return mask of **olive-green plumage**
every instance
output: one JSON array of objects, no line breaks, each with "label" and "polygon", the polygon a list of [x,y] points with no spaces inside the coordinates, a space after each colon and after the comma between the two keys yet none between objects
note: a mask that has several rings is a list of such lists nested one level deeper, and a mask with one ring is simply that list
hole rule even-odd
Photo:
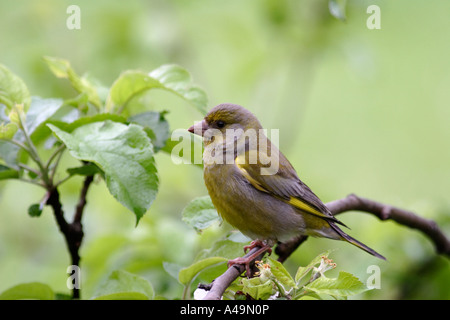
[{"label": "olive-green plumage", "polygon": [[[287,159],[265,135],[259,135],[256,143],[249,143],[241,133],[247,133],[251,129],[258,133],[262,126],[253,114],[239,105],[222,104],[213,108],[206,116],[202,122],[191,127],[189,131],[203,135],[205,147],[204,156],[204,180],[213,203],[221,216],[230,224],[252,239],[264,240],[273,245],[278,241],[284,242],[297,235],[308,235],[346,241],[377,257],[384,259],[380,254],[343,232],[337,225],[342,223],[336,219],[322,202],[299,178],[295,170]],[[270,174],[262,174],[263,170],[269,166],[265,160],[269,158],[277,163],[277,171]],[[233,137],[226,134],[231,129],[238,133]],[[238,141],[245,141],[241,147],[237,147]],[[256,161],[249,160],[256,153]],[[212,161],[211,157],[217,160],[222,157],[222,161]],[[232,155],[228,155],[231,149]]]}]

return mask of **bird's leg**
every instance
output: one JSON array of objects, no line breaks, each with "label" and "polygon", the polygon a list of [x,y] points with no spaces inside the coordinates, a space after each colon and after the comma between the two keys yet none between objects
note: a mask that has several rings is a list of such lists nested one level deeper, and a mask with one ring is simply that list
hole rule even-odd
[{"label": "bird's leg", "polygon": [[258,240],[254,241],[252,241],[252,243],[248,246],[244,246],[244,250],[252,249],[256,247],[260,247],[260,248],[250,255],[245,257],[239,257],[235,259],[231,260],[230,259],[227,264],[229,268],[230,267],[237,264],[245,265],[246,272],[246,276],[249,277],[251,276],[250,263],[260,255],[266,252],[270,254],[272,250],[270,245],[269,245],[262,241]]}]

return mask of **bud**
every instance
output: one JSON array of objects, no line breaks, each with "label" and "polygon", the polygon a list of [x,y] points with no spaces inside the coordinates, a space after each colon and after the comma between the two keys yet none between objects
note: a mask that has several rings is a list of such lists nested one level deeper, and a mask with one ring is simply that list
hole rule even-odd
[{"label": "bud", "polygon": [[4,139],[9,140],[13,138],[18,129],[17,125],[14,123],[9,123],[5,124],[3,122],[0,126],[0,139]]}]

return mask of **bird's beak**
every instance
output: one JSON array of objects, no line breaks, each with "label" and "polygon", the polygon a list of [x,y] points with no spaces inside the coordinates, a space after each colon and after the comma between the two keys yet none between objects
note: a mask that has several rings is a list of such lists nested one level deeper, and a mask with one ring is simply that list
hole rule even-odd
[{"label": "bird's beak", "polygon": [[203,136],[206,130],[209,129],[208,125],[205,120],[203,120],[201,121],[196,123],[188,129],[189,132],[202,136]]}]

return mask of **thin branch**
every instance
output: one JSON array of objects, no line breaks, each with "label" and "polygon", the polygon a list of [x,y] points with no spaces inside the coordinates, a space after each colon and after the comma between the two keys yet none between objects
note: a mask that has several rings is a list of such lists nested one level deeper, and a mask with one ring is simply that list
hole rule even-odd
[{"label": "thin branch", "polygon": [[[242,274],[245,270],[245,265],[234,265],[229,268],[220,276],[214,280],[209,289],[209,291],[203,299],[204,300],[220,300],[223,294],[230,284]],[[256,246],[243,257],[248,257],[260,249],[260,247]],[[252,264],[254,265],[254,262],[262,259],[263,254],[253,260]]]},{"label": "thin branch", "polygon": [[45,188],[47,187],[45,185],[38,182],[39,181],[24,179],[26,178],[16,178],[16,180],[17,180],[28,183],[38,186]]},{"label": "thin branch", "polygon": [[86,199],[87,194],[89,187],[93,181],[94,177],[93,175],[86,177],[83,183],[83,187],[81,191],[79,201],[76,207],[76,209],[72,224],[79,223],[81,223],[82,217],[83,212],[87,202]]},{"label": "thin branch", "polygon": [[25,170],[30,171],[28,172],[33,172],[36,176],[40,176],[42,174],[37,170],[32,168],[24,164],[20,163],[18,163],[18,166]]},{"label": "thin branch", "polygon": [[[65,236],[68,232],[69,226],[65,218],[64,217],[64,213],[62,209],[62,205],[60,201],[60,198],[58,190],[55,187],[52,191],[48,191],[49,195],[46,204],[52,207],[54,214],[55,219],[60,230]],[[66,238],[66,243],[67,241],[67,236]]]},{"label": "thin branch", "polygon": [[[335,215],[345,212],[355,210],[361,211],[373,214],[383,221],[388,220],[392,220],[400,224],[423,232],[434,244],[438,254],[443,254],[450,258],[450,241],[439,228],[435,222],[418,216],[412,212],[377,202],[351,194],[345,198],[333,201],[326,204],[330,211]],[[219,300],[228,286],[244,271],[245,267],[235,265],[213,281],[209,287],[210,290],[204,299],[207,300]],[[275,251],[279,256],[279,261],[284,262],[298,247],[302,243],[307,240],[307,236],[300,236],[285,243],[279,244]],[[259,248],[255,247],[247,256]],[[261,259],[259,256],[256,260]]]},{"label": "thin branch", "polygon": [[[435,222],[421,217],[412,212],[385,204],[351,194],[345,198],[337,200],[327,203],[327,206],[334,215],[353,210],[369,213],[377,217],[382,221],[391,220],[403,225],[423,232],[433,243],[438,254],[443,254],[450,258],[450,241],[439,228]],[[279,256],[279,261],[284,262],[297,247],[308,238],[305,236],[301,236],[282,244],[277,247],[276,252]]]},{"label": "thin branch", "polygon": [[[64,216],[64,214],[60,200],[58,189],[55,187],[50,191],[48,199],[46,203],[52,207],[56,221],[62,234],[63,234],[71,259],[72,266],[73,265],[79,266],[80,262],[79,248],[80,248],[84,234],[81,221],[83,212],[86,205],[86,198],[88,190],[93,180],[93,176],[87,176],[83,183],[83,187],[80,194],[79,201],[77,205],[72,223],[68,223]],[[73,287],[73,298],[76,299],[80,298],[80,293],[79,288]]]},{"label": "thin branch", "polygon": [[[58,150],[51,156],[55,155],[56,156],[57,154],[57,157],[52,169],[51,168],[50,178],[53,183],[54,181],[54,180],[57,168],[64,152],[66,150],[65,148],[65,144],[64,146],[63,144],[64,148],[58,148]],[[50,158],[48,161],[48,170],[49,168],[51,163],[50,162]]]},{"label": "thin branch", "polygon": [[[46,167],[47,171],[50,167],[51,163],[58,154],[65,149],[65,145],[63,144],[61,144],[54,152],[49,158],[47,161],[45,165],[45,169]],[[55,166],[54,167],[56,168],[58,162],[60,157],[59,157]]]}]

